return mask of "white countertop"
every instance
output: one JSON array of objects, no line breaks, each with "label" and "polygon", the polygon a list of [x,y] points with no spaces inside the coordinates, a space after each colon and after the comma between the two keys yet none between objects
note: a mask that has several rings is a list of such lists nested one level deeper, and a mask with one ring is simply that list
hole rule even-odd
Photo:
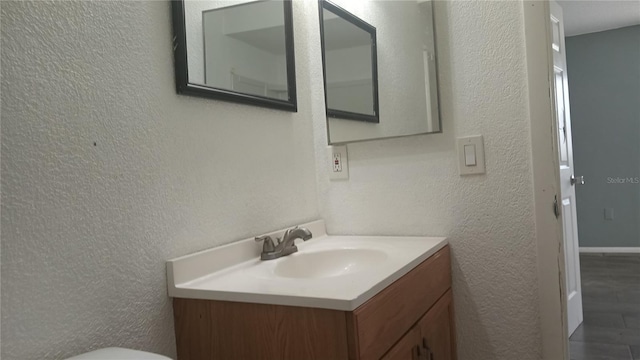
[{"label": "white countertop", "polygon": [[[262,245],[254,242],[253,238],[168,261],[167,266],[169,296],[173,297],[312,307],[348,311],[355,309],[446,245],[448,241],[443,237],[365,236],[345,236],[327,235],[324,229],[324,222],[321,220],[300,226],[307,227],[315,235],[308,242],[296,241],[299,252],[275,260],[261,261],[259,257]],[[281,262],[308,258],[300,257],[311,253],[339,249],[369,249],[371,253],[383,255],[375,259],[375,264],[361,269],[351,269],[349,273],[326,277],[296,278],[277,276],[276,267]],[[280,231],[268,235],[282,235]]]}]

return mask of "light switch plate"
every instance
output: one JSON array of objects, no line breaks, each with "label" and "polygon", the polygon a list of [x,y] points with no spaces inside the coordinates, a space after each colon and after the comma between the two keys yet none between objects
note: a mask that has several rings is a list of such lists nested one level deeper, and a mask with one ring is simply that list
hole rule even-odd
[{"label": "light switch plate", "polygon": [[[457,138],[458,165],[460,175],[472,175],[485,173],[485,162],[484,153],[483,138],[480,134],[476,136],[470,136]],[[470,149],[475,150],[475,154],[469,152]],[[475,165],[466,165],[469,164],[473,164],[475,160]],[[475,155],[475,159],[472,159],[473,155]],[[465,152],[465,147],[466,145],[467,152]]]},{"label": "light switch plate", "polygon": [[348,160],[347,149],[346,145],[341,145],[339,146],[329,146],[329,178],[332,180],[348,180],[349,176]]}]

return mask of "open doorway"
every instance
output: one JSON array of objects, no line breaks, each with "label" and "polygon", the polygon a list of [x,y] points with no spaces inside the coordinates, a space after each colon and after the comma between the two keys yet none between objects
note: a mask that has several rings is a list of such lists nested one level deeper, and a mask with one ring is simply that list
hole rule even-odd
[{"label": "open doorway", "polygon": [[[564,25],[564,49],[567,57],[563,67],[554,62],[556,73],[567,73],[568,85],[565,90],[556,84],[555,91],[569,93],[565,100],[557,99],[561,182],[563,170],[563,140],[572,158],[570,172],[573,198],[567,197],[564,190],[561,205],[574,201],[573,214],[563,213],[566,263],[570,359],[575,360],[600,359],[640,359],[640,1],[559,1]],[[579,252],[571,250],[571,238],[577,241]],[[572,289],[578,298],[572,300]],[[568,118],[568,125],[562,120]],[[572,221],[577,223],[571,229]]]}]

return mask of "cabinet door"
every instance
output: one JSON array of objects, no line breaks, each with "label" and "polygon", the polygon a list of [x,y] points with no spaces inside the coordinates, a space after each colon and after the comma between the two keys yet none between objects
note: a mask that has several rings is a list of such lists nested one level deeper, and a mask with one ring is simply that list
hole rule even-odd
[{"label": "cabinet door", "polygon": [[415,326],[397,342],[380,360],[416,360],[417,355],[418,345],[421,340],[420,329],[418,326]]},{"label": "cabinet door", "polygon": [[449,246],[445,247],[429,258],[355,310],[348,321],[352,323],[355,336],[353,343],[358,348],[357,357],[363,360],[378,360],[393,347],[411,327],[415,325],[428,309],[433,307],[436,303],[451,287],[451,276],[450,253]]},{"label": "cabinet door", "polygon": [[450,289],[424,316],[418,323],[417,326],[420,330],[420,343],[422,347],[427,349],[429,360],[456,360],[456,353],[454,337],[455,335],[453,321],[453,307],[451,291]]}]

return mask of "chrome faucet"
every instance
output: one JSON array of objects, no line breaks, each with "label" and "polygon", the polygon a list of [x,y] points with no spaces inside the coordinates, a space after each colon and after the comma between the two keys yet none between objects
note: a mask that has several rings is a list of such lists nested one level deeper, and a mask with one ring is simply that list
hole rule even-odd
[{"label": "chrome faucet", "polygon": [[306,241],[312,238],[312,233],[307,229],[303,227],[296,227],[295,228],[287,229],[281,239],[276,237],[277,245],[270,236],[256,237],[254,241],[258,242],[263,241],[263,250],[261,254],[261,260],[271,260],[292,254],[298,251],[295,241],[297,238]]}]

